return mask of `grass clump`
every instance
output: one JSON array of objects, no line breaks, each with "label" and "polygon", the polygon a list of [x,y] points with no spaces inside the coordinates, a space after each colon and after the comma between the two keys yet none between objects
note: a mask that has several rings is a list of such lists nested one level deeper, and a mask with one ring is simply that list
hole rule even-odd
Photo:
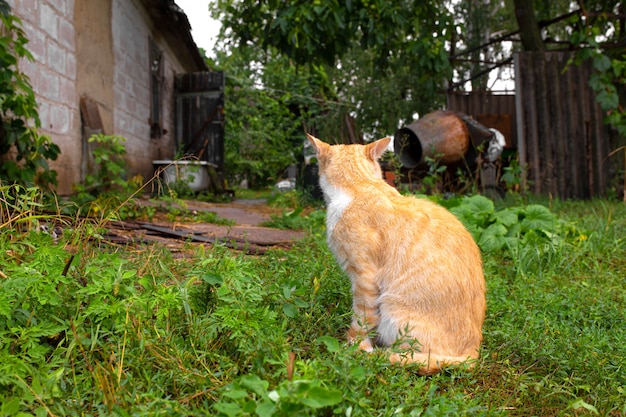
[{"label": "grass clump", "polygon": [[[5,193],[0,200],[3,227],[0,239],[0,415],[181,415],[263,416],[512,415],[587,415],[626,416],[626,361],[626,323],[624,283],[626,272],[626,206],[611,202],[517,202],[496,207],[486,204],[482,215],[466,221],[480,233],[505,218],[504,243],[483,252],[488,291],[488,308],[481,361],[473,371],[453,368],[430,378],[418,377],[413,366],[390,366],[382,353],[365,354],[346,344],[344,334],[351,317],[350,283],[337,266],[324,241],[323,221],[309,228],[309,237],[288,251],[271,251],[263,257],[246,256],[221,246],[196,246],[192,258],[176,259],[160,246],[125,248],[105,244],[99,239],[97,222],[71,221],[54,214],[42,219],[36,196],[20,198],[20,206]],[[516,229],[534,209],[542,212],[550,222]],[[56,237],[40,226],[54,221],[66,226]],[[503,212],[517,214],[517,221],[509,225]],[[457,205],[486,203],[475,199]]]},{"label": "grass clump", "polygon": [[324,229],[325,217],[325,212],[320,207],[321,202],[313,199],[306,193],[296,190],[287,192],[275,193],[268,198],[268,204],[272,207],[281,208],[281,215],[272,214],[269,220],[262,223],[263,226],[284,229],[311,231],[318,231]]}]

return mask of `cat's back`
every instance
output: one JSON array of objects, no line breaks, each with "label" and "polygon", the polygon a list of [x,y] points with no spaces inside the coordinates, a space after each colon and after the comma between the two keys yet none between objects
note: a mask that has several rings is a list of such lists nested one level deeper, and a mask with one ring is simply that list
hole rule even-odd
[{"label": "cat's back", "polygon": [[445,208],[425,198],[401,195],[395,189],[384,183],[376,187],[369,186],[359,190],[353,190],[355,196],[350,205],[345,209],[337,223],[336,233],[343,234],[348,230],[352,230],[343,238],[359,240],[362,245],[368,244],[370,240],[386,247],[393,247],[400,243],[408,241],[418,244],[422,243],[431,247],[463,247],[472,252],[474,256],[478,256],[478,249],[472,237],[463,224],[450,212]]}]

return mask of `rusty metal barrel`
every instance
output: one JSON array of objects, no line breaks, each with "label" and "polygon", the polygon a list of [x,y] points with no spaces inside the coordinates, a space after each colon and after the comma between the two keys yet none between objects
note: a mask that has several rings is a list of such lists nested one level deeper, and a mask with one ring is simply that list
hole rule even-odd
[{"label": "rusty metal barrel", "polygon": [[409,125],[398,129],[394,135],[394,151],[404,166],[408,168],[426,166],[425,157],[436,158],[441,164],[448,165],[454,164],[464,158],[470,146],[470,135],[467,124],[457,113],[444,110],[439,110],[425,115]]}]

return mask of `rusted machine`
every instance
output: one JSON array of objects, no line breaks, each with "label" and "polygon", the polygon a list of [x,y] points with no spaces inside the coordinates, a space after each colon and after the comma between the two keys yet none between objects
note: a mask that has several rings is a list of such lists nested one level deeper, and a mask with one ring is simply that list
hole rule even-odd
[{"label": "rusted machine", "polygon": [[406,168],[416,168],[425,166],[427,157],[437,159],[442,165],[454,165],[460,163],[464,159],[467,164],[471,166],[475,165],[479,147],[494,138],[494,132],[485,127],[468,116],[463,114],[445,110],[438,110],[424,116],[407,126],[396,130],[394,137],[394,151]]},{"label": "rusted machine", "polygon": [[473,171],[477,169],[480,160],[481,180],[483,188],[497,185],[494,162],[498,159],[504,147],[505,143],[503,135],[496,130],[487,128],[465,114],[444,110],[438,110],[422,117],[410,124],[397,130],[394,135],[394,151],[402,164],[406,169],[424,170],[428,169],[427,162],[429,158],[436,160],[438,164],[450,167],[460,166]]}]

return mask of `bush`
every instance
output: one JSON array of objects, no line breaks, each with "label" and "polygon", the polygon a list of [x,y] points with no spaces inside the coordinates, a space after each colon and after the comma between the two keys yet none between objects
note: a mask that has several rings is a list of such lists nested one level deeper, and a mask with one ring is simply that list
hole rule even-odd
[{"label": "bush", "polygon": [[49,137],[38,134],[40,121],[34,93],[27,76],[19,71],[18,64],[20,59],[32,61],[32,56],[26,48],[27,40],[21,27],[21,20],[10,13],[10,7],[5,0],[0,0],[0,63],[0,114],[1,118],[0,133],[0,183],[30,186],[37,184],[44,187],[56,184],[56,172],[49,169],[48,160],[56,160],[61,150]]}]

